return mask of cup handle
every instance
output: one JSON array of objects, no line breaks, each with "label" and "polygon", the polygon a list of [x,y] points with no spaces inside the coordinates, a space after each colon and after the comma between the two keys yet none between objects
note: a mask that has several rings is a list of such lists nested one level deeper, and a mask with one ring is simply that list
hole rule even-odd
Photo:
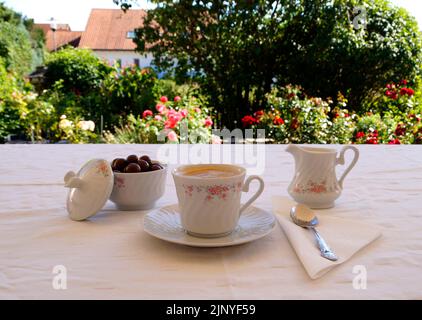
[{"label": "cup handle", "polygon": [[348,150],[352,150],[354,153],[354,157],[352,161],[345,171],[344,172],[338,182],[341,188],[343,188],[343,184],[344,180],[347,175],[355,165],[357,162],[359,158],[359,151],[356,147],[352,146],[347,146],[343,147],[337,160],[337,164],[344,165],[345,163],[345,152]]},{"label": "cup handle", "polygon": [[254,175],[252,175],[247,178],[242,189],[243,192],[248,192],[249,190],[249,186],[252,180],[258,180],[260,184],[260,185],[256,193],[244,204],[242,206],[240,209],[239,214],[242,214],[244,210],[250,206],[262,193],[264,189],[264,182],[262,178],[258,176]]}]

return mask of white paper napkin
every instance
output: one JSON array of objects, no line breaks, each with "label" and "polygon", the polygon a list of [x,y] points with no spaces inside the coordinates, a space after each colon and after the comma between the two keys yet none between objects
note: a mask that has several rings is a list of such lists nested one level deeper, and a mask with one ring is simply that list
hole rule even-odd
[{"label": "white paper napkin", "polygon": [[[311,231],[296,225],[292,222],[289,214],[291,207],[297,203],[286,197],[272,197],[273,210],[283,230],[308,274],[312,279],[316,279],[322,276],[336,266],[348,260],[357,252],[381,236],[381,232],[379,228],[352,220],[348,220],[334,217],[335,209],[331,209],[332,212],[326,212],[322,215],[318,215],[319,223],[317,229],[334,252],[335,252],[339,259],[334,262],[328,260],[321,256]],[[328,215],[333,213],[333,217]]]}]

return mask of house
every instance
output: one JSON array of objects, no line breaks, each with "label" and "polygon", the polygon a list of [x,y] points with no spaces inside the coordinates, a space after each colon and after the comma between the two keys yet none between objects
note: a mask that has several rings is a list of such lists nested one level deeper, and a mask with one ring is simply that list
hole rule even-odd
[{"label": "house", "polygon": [[52,52],[68,45],[80,48],[90,48],[99,57],[107,61],[111,64],[118,62],[123,66],[136,65],[142,68],[150,66],[153,58],[151,53],[143,54],[135,52],[136,45],[133,41],[135,34],[135,29],[143,26],[143,21],[147,14],[146,10],[140,10],[130,9],[126,13],[119,9],[92,9],[87,24],[85,31],[72,31],[68,24],[58,24],[55,31],[52,30],[50,24],[36,24],[36,27],[43,30],[46,37],[46,46],[49,52]]},{"label": "house", "polygon": [[125,12],[120,9],[92,9],[85,31],[82,34],[79,44],[79,48],[90,48],[97,56],[106,60],[110,63],[120,62],[122,66],[126,66],[134,64],[142,68],[150,66],[153,58],[152,54],[142,54],[135,52],[136,45],[133,41],[135,34],[135,29],[143,26],[143,21],[147,14],[146,10],[138,10],[132,9]]},{"label": "house", "polygon": [[49,52],[52,52],[61,48],[68,45],[75,47],[78,47],[82,35],[82,31],[72,31],[68,24],[57,24],[56,29],[53,31],[50,24],[35,24],[35,28],[42,29],[45,35],[46,41],[46,47]]}]

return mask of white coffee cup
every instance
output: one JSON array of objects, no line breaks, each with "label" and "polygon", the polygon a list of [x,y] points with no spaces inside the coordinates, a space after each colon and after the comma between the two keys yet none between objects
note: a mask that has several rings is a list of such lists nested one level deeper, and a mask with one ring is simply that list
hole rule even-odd
[{"label": "white coffee cup", "polygon": [[[260,196],[264,188],[264,182],[262,178],[258,176],[249,176],[245,182],[246,170],[242,167],[234,165],[220,164],[201,164],[197,165],[184,165],[173,170],[172,174],[174,179],[179,205],[182,226],[186,232],[194,236],[201,237],[220,237],[231,233],[236,227],[241,214],[248,207]],[[245,204],[241,205],[241,192],[249,192],[249,185],[252,180],[257,180],[260,186],[256,192]],[[210,170],[214,172],[222,172],[222,175],[211,176],[206,173]]]}]

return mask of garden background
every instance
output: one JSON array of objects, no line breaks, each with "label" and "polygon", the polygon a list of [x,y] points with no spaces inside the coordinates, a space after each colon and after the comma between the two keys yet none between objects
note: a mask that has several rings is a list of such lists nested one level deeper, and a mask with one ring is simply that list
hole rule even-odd
[{"label": "garden background", "polygon": [[[179,132],[184,125],[198,133],[194,142],[207,143],[221,143],[220,137],[212,134],[212,128],[266,129],[267,143],[311,143],[422,144],[422,79],[422,36],[416,21],[409,12],[393,5],[388,0],[343,0],[215,1],[150,1],[157,6],[149,10],[143,28],[136,31],[135,41],[140,52],[151,51],[155,58],[152,68],[142,69],[135,66],[123,67],[117,63],[110,65],[86,49],[65,48],[53,53],[46,53],[44,32],[34,27],[34,21],[0,4],[0,142],[9,142],[15,138],[32,143],[158,143],[160,137],[171,143],[185,142]],[[45,66],[46,71],[41,82],[30,82],[29,75],[39,66]],[[131,10],[132,1],[113,0],[123,10]]]}]

